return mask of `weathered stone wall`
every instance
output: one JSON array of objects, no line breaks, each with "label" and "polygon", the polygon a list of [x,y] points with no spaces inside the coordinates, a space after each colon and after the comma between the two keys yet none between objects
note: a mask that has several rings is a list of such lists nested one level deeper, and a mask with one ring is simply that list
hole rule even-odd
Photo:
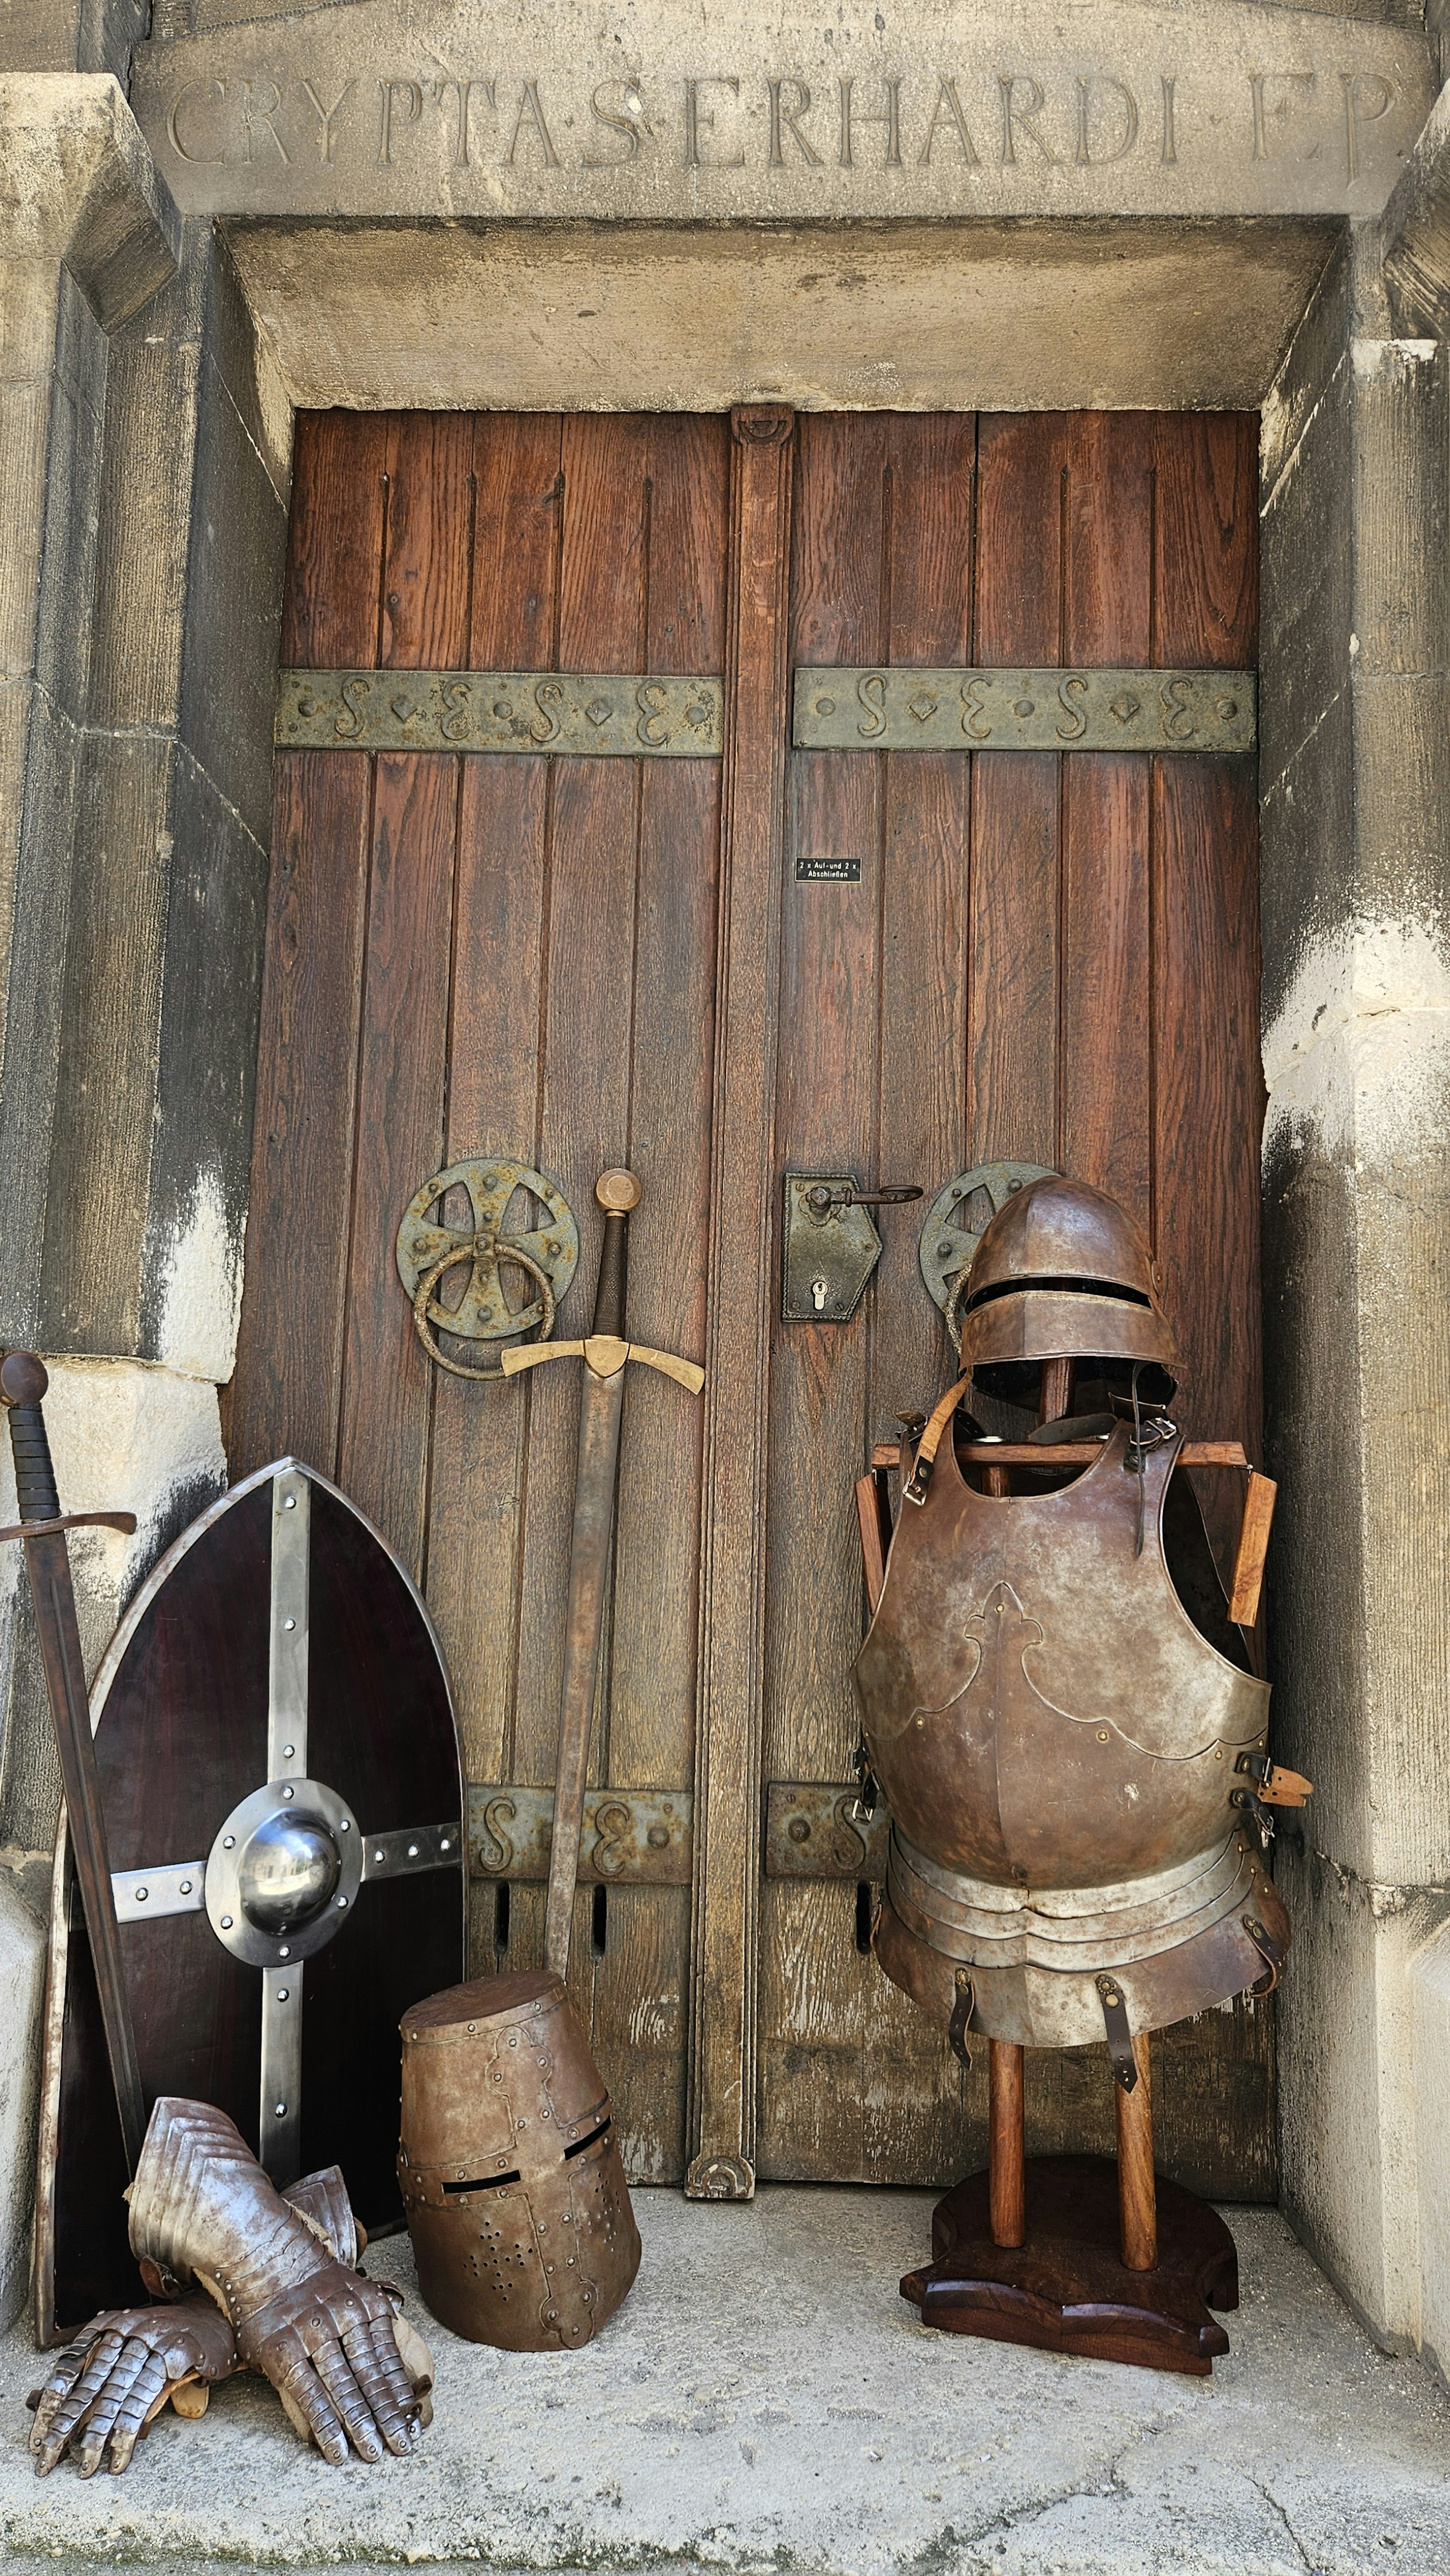
[{"label": "weathered stone wall", "polygon": [[1411,1960],[1450,1912],[1450,1576],[1442,1538],[1450,1505],[1450,1362],[1443,1303],[1450,1220],[1445,1141],[1450,1113],[1449,732],[1446,725],[1448,377],[1439,341],[1396,336],[1369,241],[1345,242],[1300,331],[1264,414],[1262,724],[1267,1438],[1282,1497],[1273,1559],[1279,1744],[1317,1784],[1310,1808],[1281,1831],[1279,1875],[1297,1930],[1280,2020],[1286,2202],[1294,2222],[1379,2333],[1412,2344],[1422,2331]]}]

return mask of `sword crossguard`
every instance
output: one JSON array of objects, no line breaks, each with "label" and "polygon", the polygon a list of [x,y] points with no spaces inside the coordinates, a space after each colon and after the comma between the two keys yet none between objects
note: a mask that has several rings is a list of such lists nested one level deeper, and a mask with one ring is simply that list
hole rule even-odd
[{"label": "sword crossguard", "polygon": [[594,1333],[584,1339],[514,1347],[501,1354],[503,1374],[512,1377],[532,1367],[567,1357],[581,1357],[601,1382],[613,1377],[631,1360],[651,1367],[675,1380],[693,1394],[700,1394],[705,1381],[705,1369],[678,1356],[633,1343],[614,1335]]}]

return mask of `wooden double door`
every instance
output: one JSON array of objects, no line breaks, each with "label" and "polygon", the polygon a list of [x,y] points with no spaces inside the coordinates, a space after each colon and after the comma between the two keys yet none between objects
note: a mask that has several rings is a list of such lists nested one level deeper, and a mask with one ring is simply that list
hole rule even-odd
[{"label": "wooden double door", "polygon": [[[234,1475],[290,1449],[339,1479],[417,1571],[450,1658],[471,1781],[500,1794],[551,1781],[578,1403],[567,1363],[487,1386],[442,1373],[421,1348],[393,1257],[400,1215],[428,1176],[467,1157],[509,1157],[549,1174],[576,1212],[582,1257],[557,1330],[587,1331],[599,1239],[595,1175],[627,1162],[645,1184],[632,1232],[629,1321],[636,1338],[707,1361],[703,1400],[640,1368],[627,1392],[612,1596],[590,1774],[602,1789],[672,1801],[668,1851],[631,1868],[603,1853],[579,1895],[571,1978],[614,2098],[630,2174],[729,2197],[761,2177],[944,2183],[981,2154],[986,2091],[869,1958],[870,1878],[764,1874],[768,1785],[848,1783],[857,1730],[849,1677],[864,1610],[852,1486],[872,1447],[949,1382],[953,1357],[917,1262],[922,1208],[956,1172],[1004,1158],[1066,1169],[1122,1197],[1149,1227],[1187,1359],[1179,1415],[1194,1432],[1258,1440],[1258,889],[1253,754],[995,747],[792,749],[794,675],[803,668],[1251,669],[1256,656],[1256,420],[1229,415],[800,415],[765,407],[726,417],[310,414],[299,421],[282,659],[289,671],[379,674],[363,701],[405,728],[438,673],[680,675],[719,683],[709,748],[621,750],[376,748],[342,716],[327,746],[279,752],[248,1266],[228,1436]],[[1219,2195],[1273,2196],[1272,2033],[1265,2007],[1239,2003],[1160,2040],[1155,2105],[1164,2167]],[[881,1265],[850,1322],[781,1320],[781,1191],[788,1170],[922,1186],[923,1204],[880,1211]],[[538,1963],[544,1890],[500,1825],[520,1801],[474,1802],[473,1968]],[[1110,2146],[1111,2090],[1100,2051],[1029,2059],[1031,2144]]]}]

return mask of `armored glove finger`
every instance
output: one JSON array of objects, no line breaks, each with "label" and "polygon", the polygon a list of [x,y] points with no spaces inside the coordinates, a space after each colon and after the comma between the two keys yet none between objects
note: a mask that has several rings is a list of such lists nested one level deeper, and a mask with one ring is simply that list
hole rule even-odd
[{"label": "armored glove finger", "polygon": [[70,2446],[84,2476],[94,2475],[109,2447],[111,2470],[118,2473],[127,2467],[140,2432],[179,2390],[199,2383],[203,2389],[231,2374],[238,2366],[235,2338],[227,2319],[204,2297],[176,2304],[101,2313],[61,2353],[35,2400],[36,2420],[30,2437],[38,2475],[48,2474]]},{"label": "armored glove finger", "polygon": [[260,2308],[239,2326],[238,2343],[242,2358],[265,2375],[278,2390],[291,2420],[311,2434],[326,2458],[338,2464],[347,2458],[349,2442],[365,2460],[381,2460],[385,2448],[404,2456],[414,2445],[426,2390],[415,2389],[399,2347],[391,2302],[383,2289],[336,2264],[325,2264]]}]

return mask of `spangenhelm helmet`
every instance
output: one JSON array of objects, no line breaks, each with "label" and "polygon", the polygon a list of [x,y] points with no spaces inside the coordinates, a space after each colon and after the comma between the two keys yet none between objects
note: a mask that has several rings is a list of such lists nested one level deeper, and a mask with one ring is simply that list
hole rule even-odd
[{"label": "spangenhelm helmet", "polygon": [[1100,1190],[1053,1173],[1028,1184],[1008,1200],[985,1229],[973,1259],[962,1310],[961,1361],[990,1393],[1016,1394],[1040,1361],[1062,1358],[1097,1364],[1099,1373],[1126,1382],[1135,1363],[1141,1363],[1141,1392],[1150,1401],[1168,1400],[1180,1361],[1174,1334],[1163,1309],[1151,1253],[1138,1224],[1120,1204]]}]

